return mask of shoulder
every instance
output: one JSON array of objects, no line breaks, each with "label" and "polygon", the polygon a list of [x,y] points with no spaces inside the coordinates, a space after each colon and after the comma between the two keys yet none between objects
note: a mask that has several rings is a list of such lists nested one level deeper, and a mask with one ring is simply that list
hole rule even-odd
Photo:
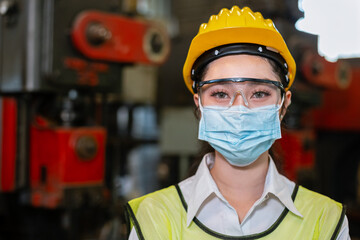
[{"label": "shoulder", "polygon": [[337,209],[341,211],[342,207],[342,204],[324,195],[308,189],[304,187],[300,186],[299,187],[298,192],[296,198],[297,199],[301,200],[305,206],[313,205],[320,206],[322,207],[320,208],[332,208]]},{"label": "shoulder", "polygon": [[175,186],[171,186],[166,188],[165,188],[148,194],[130,201],[129,200],[129,204],[135,213],[137,213],[140,211],[152,211],[165,210],[171,208],[176,208],[179,204],[180,201],[178,193]]},{"label": "shoulder", "polygon": [[295,200],[295,205],[301,214],[303,214],[305,218],[310,218],[316,221],[319,227],[324,226],[332,226],[337,228],[342,225],[345,217],[345,212],[346,208],[340,203],[326,196],[316,192],[310,190],[300,186],[297,194]]},{"label": "shoulder", "polygon": [[162,239],[169,239],[169,232],[166,226],[170,226],[178,217],[178,211],[174,210],[178,204],[176,200],[178,197],[177,191],[175,186],[170,186],[170,187],[154,192],[132,200],[126,205],[127,213],[128,228],[129,232],[132,227],[135,227],[137,235],[143,237],[139,239],[161,239],[156,237],[162,236],[161,240]]},{"label": "shoulder", "polygon": [[331,235],[334,239],[339,234],[340,230],[344,224],[345,216],[345,212],[346,208],[340,203],[326,196],[316,192],[310,190],[300,186],[295,200],[295,204],[299,211],[304,215],[305,219],[310,219],[315,222],[316,230],[317,234],[319,235],[319,239],[330,239]]},{"label": "shoulder", "polygon": [[164,200],[170,198],[176,193],[176,189],[175,186],[172,185],[172,186],[150,193],[147,194],[143,196],[130,200],[129,203],[130,205],[134,203],[141,203],[149,201],[150,202],[154,200]]}]

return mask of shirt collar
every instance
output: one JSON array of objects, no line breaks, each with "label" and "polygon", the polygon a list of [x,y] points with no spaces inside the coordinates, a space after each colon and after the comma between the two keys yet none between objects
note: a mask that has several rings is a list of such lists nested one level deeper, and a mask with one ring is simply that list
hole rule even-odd
[{"label": "shirt collar", "polygon": [[[225,202],[227,202],[219,191],[216,184],[211,176],[210,171],[214,162],[214,153],[209,153],[204,156],[194,177],[194,181],[189,190],[190,194],[187,200],[187,226],[189,226],[195,216],[203,203],[210,195],[214,193]],[[297,210],[291,197],[292,191],[288,186],[288,181],[290,181],[280,174],[279,174],[273,161],[270,156],[269,166],[265,182],[264,191],[261,199],[270,193],[277,197],[287,209],[296,215],[303,217]]]},{"label": "shirt collar", "polygon": [[[290,211],[296,215],[300,217],[303,217],[299,211],[296,208],[292,199],[292,196],[294,188],[289,186],[289,180],[278,172],[274,162],[270,156],[269,166],[265,182],[264,190],[262,198],[264,196],[265,196],[270,193],[277,197],[286,208]],[[291,182],[291,186],[295,184]]]},{"label": "shirt collar", "polygon": [[210,173],[210,169],[211,169],[214,162],[214,153],[207,153],[203,158],[194,177],[193,183],[189,192],[191,193],[189,199],[187,199],[187,203],[188,207],[187,212],[187,226],[189,226],[191,222],[196,215],[199,209],[203,203],[210,195],[214,193],[218,196],[222,196],[219,191]]}]

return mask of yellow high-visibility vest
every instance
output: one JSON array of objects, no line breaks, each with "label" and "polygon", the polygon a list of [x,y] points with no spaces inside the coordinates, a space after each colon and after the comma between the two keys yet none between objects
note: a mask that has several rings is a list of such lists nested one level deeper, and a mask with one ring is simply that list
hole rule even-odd
[{"label": "yellow high-visibility vest", "polygon": [[296,208],[304,216],[302,218],[294,214],[285,208],[280,216],[275,223],[263,232],[257,234],[244,236],[230,236],[218,233],[208,228],[204,225],[195,217],[188,228],[186,225],[186,217],[187,205],[182,195],[180,188],[176,185],[161,190],[130,201],[126,206],[126,210],[129,222],[129,232],[134,226],[139,239],[154,240],[207,240],[224,239],[229,240],[234,239],[274,239],[278,240],[285,239],[300,240],[319,239],[323,240],[336,239],[343,222],[345,215],[345,208],[339,203],[327,197],[309,190],[303,187],[296,186],[292,195]]}]

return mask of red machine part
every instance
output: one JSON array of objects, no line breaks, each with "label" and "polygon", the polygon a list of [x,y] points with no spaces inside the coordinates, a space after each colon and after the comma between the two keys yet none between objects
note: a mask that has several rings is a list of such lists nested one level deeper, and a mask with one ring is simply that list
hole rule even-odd
[{"label": "red machine part", "polygon": [[84,11],[77,16],[74,22],[72,33],[72,39],[75,46],[82,54],[92,59],[119,62],[127,62],[132,63],[136,62],[148,64],[160,64],[164,62],[169,54],[170,46],[170,42],[168,36],[160,26],[148,21],[134,20],[122,16],[96,11]]},{"label": "red machine part", "polygon": [[99,80],[98,73],[104,73],[108,72],[109,68],[108,64],[90,62],[77,58],[73,58],[69,57],[64,59],[64,63],[67,68],[71,69],[76,71],[77,75],[77,82],[79,85],[96,86],[99,84]]},{"label": "red machine part", "polygon": [[17,133],[17,104],[15,98],[7,97],[2,97],[1,100],[1,113],[2,117],[1,128],[2,133],[1,136],[1,148],[0,171],[0,191],[5,192],[14,191],[16,187],[16,180],[15,176],[16,172]]},{"label": "red machine part", "polygon": [[314,85],[326,88],[327,89],[342,90],[347,89],[350,85],[352,81],[351,74],[351,70],[347,63],[343,61],[329,62],[324,58],[314,52],[309,50],[305,52],[301,64],[301,70],[308,82]]},{"label": "red machine part", "polygon": [[32,192],[31,201],[34,206],[40,206],[54,208],[60,205],[62,201],[64,190],[68,188],[78,187],[101,186],[104,180],[105,154],[105,141],[106,133],[105,129],[101,127],[77,128],[57,128],[51,129],[32,126],[31,131],[30,175],[30,179]]},{"label": "red machine part", "polygon": [[273,147],[277,155],[276,157],[283,160],[283,164],[282,168],[286,176],[290,179],[294,181],[298,180],[298,174],[299,170],[310,170],[314,167],[315,157],[315,153],[313,143],[315,139],[314,132],[310,129],[306,130],[282,130],[282,138],[276,141]]},{"label": "red machine part", "polygon": [[352,73],[351,75],[352,79],[347,89],[342,90],[338,89],[324,89],[322,96],[322,105],[312,111],[310,115],[313,120],[315,128],[321,130],[335,130],[360,131],[360,113],[359,102],[358,98],[360,86],[360,69],[352,69]]}]

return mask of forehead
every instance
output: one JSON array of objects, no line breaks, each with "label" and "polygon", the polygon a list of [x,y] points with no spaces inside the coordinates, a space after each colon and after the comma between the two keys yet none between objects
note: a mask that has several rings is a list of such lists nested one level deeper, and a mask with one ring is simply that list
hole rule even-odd
[{"label": "forehead", "polygon": [[242,55],[232,55],[219,58],[210,63],[207,68],[204,78],[205,82],[207,80],[223,78],[240,77],[257,78],[273,80],[279,80],[277,75],[274,73],[273,69],[268,60],[262,57],[250,55],[240,54]]}]

